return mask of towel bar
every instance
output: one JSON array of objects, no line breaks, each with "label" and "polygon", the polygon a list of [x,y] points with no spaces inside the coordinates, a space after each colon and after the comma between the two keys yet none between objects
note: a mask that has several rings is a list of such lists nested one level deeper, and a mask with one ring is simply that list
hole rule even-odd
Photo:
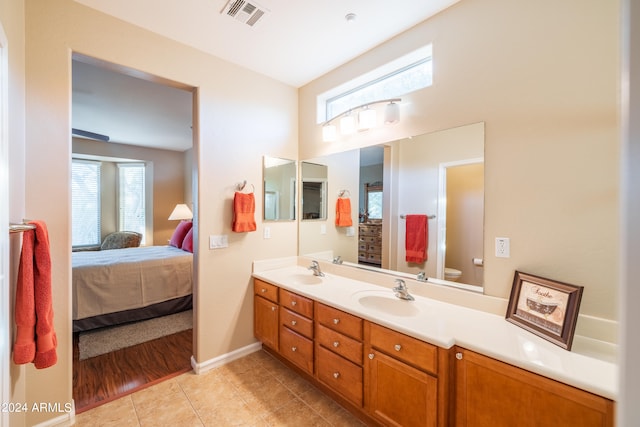
[{"label": "towel bar", "polygon": [[18,233],[26,231],[35,229],[35,225],[22,223],[23,224],[10,224],[9,227],[9,232],[12,233]]},{"label": "towel bar", "polygon": [[[436,217],[436,215],[428,215],[427,218],[430,219],[435,219]],[[406,215],[405,214],[401,214],[400,217],[401,219],[405,219],[406,217]]]}]

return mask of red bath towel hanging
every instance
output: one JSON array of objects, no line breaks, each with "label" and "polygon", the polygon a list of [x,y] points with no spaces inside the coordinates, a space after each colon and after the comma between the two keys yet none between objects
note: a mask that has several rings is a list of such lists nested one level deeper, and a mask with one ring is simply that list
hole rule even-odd
[{"label": "red bath towel hanging", "polygon": [[51,262],[48,231],[44,222],[40,221],[30,221],[29,224],[35,225],[35,230],[28,230],[23,233],[23,240],[16,291],[15,310],[15,320],[17,328],[16,339],[13,350],[13,359],[15,364],[24,364],[33,362],[36,368],[40,369],[52,366],[57,363],[57,339],[53,324],[53,315],[51,269]]},{"label": "red bath towel hanging", "polygon": [[428,230],[427,215],[406,215],[406,234],[405,238],[406,260],[407,262],[416,263],[422,263],[427,260]]}]

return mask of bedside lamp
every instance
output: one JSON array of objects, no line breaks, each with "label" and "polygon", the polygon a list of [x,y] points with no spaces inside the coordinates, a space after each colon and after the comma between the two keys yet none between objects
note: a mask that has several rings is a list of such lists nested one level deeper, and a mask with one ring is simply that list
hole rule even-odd
[{"label": "bedside lamp", "polygon": [[171,220],[192,220],[193,216],[192,212],[186,204],[177,204],[174,209],[170,215],[168,219]]}]

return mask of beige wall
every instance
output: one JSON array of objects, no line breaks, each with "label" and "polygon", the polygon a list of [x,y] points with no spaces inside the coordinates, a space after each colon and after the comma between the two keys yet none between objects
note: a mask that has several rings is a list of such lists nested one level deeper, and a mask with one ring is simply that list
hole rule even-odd
[{"label": "beige wall", "polygon": [[[508,298],[515,269],[585,286],[578,331],[597,337],[601,333],[587,325],[590,316],[617,321],[618,197],[618,144],[619,2],[569,0],[554,4],[552,14],[547,4],[526,1],[464,0],[454,6],[300,89],[300,151],[302,159],[327,153],[481,121],[486,123],[485,159],[486,163],[485,276],[485,294]],[[401,124],[373,131],[330,144],[321,142],[321,128],[316,123],[316,95],[429,42],[433,43],[434,83],[432,87],[402,97]],[[492,257],[494,237],[510,237],[512,257],[505,259]],[[606,339],[615,339],[615,328],[602,331]]]},{"label": "beige wall", "polygon": [[[254,342],[252,326],[252,300],[249,286],[252,260],[296,254],[296,223],[270,223],[272,239],[262,239],[263,224],[257,215],[258,231],[253,233],[231,233],[232,199],[236,184],[245,180],[256,187],[256,211],[261,212],[261,167],[263,154],[297,159],[297,93],[295,89],[84,7],[71,0],[27,0],[27,97],[26,147],[29,165],[26,175],[26,216],[43,218],[49,224],[52,250],[55,324],[59,339],[59,362],[55,368],[32,373],[26,380],[28,399],[34,401],[71,401],[71,368],[70,229],[69,188],[71,141],[70,129],[71,53],[77,52],[125,66],[197,88],[198,111],[194,121],[194,170],[197,174],[196,222],[196,336],[195,357],[197,362],[203,362]],[[208,236],[212,234],[229,234],[229,249],[208,250]],[[27,422],[31,424],[49,418],[52,414],[29,414]],[[38,387],[43,383],[60,385],[56,387]]]},{"label": "beige wall", "polygon": [[[190,188],[185,181],[187,175],[185,169],[187,165],[185,158],[191,151],[184,152],[132,146],[124,144],[104,143],[84,139],[74,138],[72,145],[72,153],[146,161],[152,169],[152,191],[151,198],[153,202],[151,208],[153,224],[151,240],[147,237],[146,245],[166,245],[177,225],[177,221],[169,221],[168,218],[177,203],[187,203],[191,207],[191,194],[188,200],[185,194],[185,189]],[[116,163],[105,164],[111,171],[103,169],[103,173],[109,173],[110,179],[103,179],[103,204],[104,208],[102,214],[103,236],[117,229],[116,192],[116,176],[117,172]],[[104,203],[105,190],[104,185],[108,185],[106,191],[112,199],[110,203]]]}]

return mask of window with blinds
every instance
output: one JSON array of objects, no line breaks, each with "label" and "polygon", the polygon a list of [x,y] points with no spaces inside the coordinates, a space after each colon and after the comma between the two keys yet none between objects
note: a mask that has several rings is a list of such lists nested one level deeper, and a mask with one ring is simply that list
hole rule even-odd
[{"label": "window with blinds", "polygon": [[72,246],[76,247],[83,246],[93,246],[101,244],[101,237],[100,233],[101,227],[101,211],[100,188],[101,166],[100,162],[76,159],[72,159]]},{"label": "window with blinds", "polygon": [[142,163],[119,163],[118,168],[118,226],[120,231],[134,231],[143,234],[142,245],[145,241],[146,216],[145,207],[145,165]]}]

